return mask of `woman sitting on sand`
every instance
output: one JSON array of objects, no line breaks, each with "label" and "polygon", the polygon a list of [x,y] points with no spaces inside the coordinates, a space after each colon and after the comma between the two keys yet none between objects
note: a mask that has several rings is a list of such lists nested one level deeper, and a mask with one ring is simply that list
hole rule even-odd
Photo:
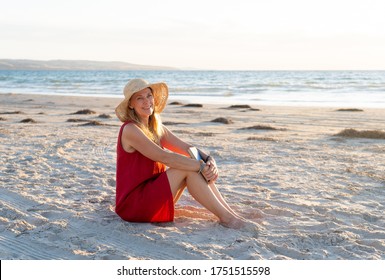
[{"label": "woman sitting on sand", "polygon": [[188,149],[192,146],[177,137],[161,123],[160,114],[166,106],[168,95],[168,86],[164,83],[150,84],[142,79],[133,79],[127,83],[124,89],[124,99],[115,110],[117,116],[123,123],[120,130],[117,147],[116,194],[116,213],[124,220],[134,222],[166,222],[173,221],[174,215],[174,205],[178,200],[186,187],[191,195],[202,205],[218,217],[223,226],[231,228],[243,228],[247,222],[233,211],[225,201],[214,184],[218,177],[218,172],[215,160],[201,151],[200,153],[204,161],[198,161],[189,157]]}]

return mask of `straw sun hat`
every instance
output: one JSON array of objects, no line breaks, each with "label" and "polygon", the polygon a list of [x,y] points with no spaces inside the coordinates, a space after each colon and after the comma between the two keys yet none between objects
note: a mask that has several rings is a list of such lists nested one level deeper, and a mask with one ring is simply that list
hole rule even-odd
[{"label": "straw sun hat", "polygon": [[123,91],[125,99],[116,107],[115,112],[118,118],[123,122],[127,121],[128,106],[130,98],[136,93],[146,88],[151,88],[154,98],[155,112],[161,113],[165,107],[168,97],[168,87],[164,82],[151,84],[146,81],[147,80],[141,79],[133,79],[128,82],[125,86]]}]

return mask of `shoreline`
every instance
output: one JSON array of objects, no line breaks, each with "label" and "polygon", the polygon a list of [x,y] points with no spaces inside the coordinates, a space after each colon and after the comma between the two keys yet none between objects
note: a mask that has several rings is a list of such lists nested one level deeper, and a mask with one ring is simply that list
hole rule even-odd
[{"label": "shoreline", "polygon": [[[342,104],[336,104],[332,105],[328,103],[322,103],[320,104],[315,102],[310,104],[308,103],[301,103],[299,102],[290,104],[288,103],[283,103],[279,104],[272,102],[261,102],[255,101],[251,103],[245,100],[246,101],[241,101],[215,102],[199,102],[198,104],[209,106],[221,106],[244,105],[248,105],[254,107],[272,107],[303,108],[311,108],[340,109],[358,109],[381,110],[385,109],[385,103],[383,106],[375,105],[369,106],[365,105],[355,106],[345,106]],[[87,94],[78,94],[76,95],[72,94],[50,93],[45,94],[43,93],[1,93],[0,91],[0,95],[11,96],[27,96],[31,97],[36,96],[45,97],[54,96],[52,97],[75,98],[98,98],[116,100],[119,104],[118,100],[123,99],[123,95],[103,95],[97,94],[93,95]],[[180,102],[185,105],[190,104],[196,104],[197,102],[190,101],[187,99],[179,99],[171,94],[168,101],[169,103],[174,102]]]},{"label": "shoreline", "polygon": [[[124,222],[114,212],[116,139],[121,122],[114,116],[114,109],[121,99],[19,94],[0,94],[0,152],[4,161],[0,168],[0,259],[233,259],[240,260],[271,259],[360,260],[385,259],[385,203],[384,176],[385,140],[377,139],[340,137],[335,135],[347,128],[385,131],[385,113],[383,109],[362,108],[359,112],[338,112],[336,108],[271,106],[251,105],[251,108],[229,109],[229,104],[204,104],[200,107],[185,107],[181,105],[168,105],[162,115],[162,121],[179,137],[211,153],[218,163],[220,174],[218,185],[221,192],[239,214],[259,224],[261,230],[258,237],[250,232],[223,228],[212,215],[198,205],[188,193],[184,193],[176,207],[175,222],[165,224],[140,224]],[[87,108],[95,112],[87,115],[74,113]],[[212,121],[219,117],[232,121],[227,124]],[[37,123],[20,121],[31,118]]]},{"label": "shoreline", "polygon": [[[385,104],[381,105],[376,104],[366,105],[362,105],[358,106],[354,104],[349,105],[345,106],[344,104],[338,103],[333,104],[329,103],[317,102],[312,103],[300,102],[295,102],[291,104],[286,102],[284,103],[257,101],[259,100],[246,100],[242,101],[238,100],[227,100],[227,102],[221,102],[219,103],[213,100],[221,97],[213,97],[211,102],[208,100],[203,99],[202,105],[223,105],[221,106],[240,105],[247,104],[251,106],[274,107],[312,108],[327,108],[331,109],[342,108],[374,109],[385,109]],[[88,94],[73,94],[51,93],[4,93],[0,92],[0,95],[8,95],[35,96],[52,96],[68,98],[95,98],[112,99],[116,100],[123,99],[123,94],[119,95],[110,95],[94,94],[96,95]],[[170,94],[168,102],[181,102],[186,104],[197,103],[191,100],[187,97],[180,98],[173,96],[171,92]]]}]

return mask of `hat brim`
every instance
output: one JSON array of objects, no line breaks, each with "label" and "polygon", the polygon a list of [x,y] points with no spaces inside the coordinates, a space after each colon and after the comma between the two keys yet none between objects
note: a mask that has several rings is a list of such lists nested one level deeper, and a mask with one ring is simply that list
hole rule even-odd
[{"label": "hat brim", "polygon": [[[162,83],[156,83],[148,85],[147,86],[143,88],[151,88],[153,96],[154,96],[154,109],[156,113],[161,113],[164,109],[166,106],[168,98],[168,87],[166,83],[160,82]],[[128,119],[128,105],[131,98],[133,94],[129,97],[127,97],[115,108],[115,112],[117,116],[122,122],[126,122]],[[137,92],[140,91],[139,89]]]}]

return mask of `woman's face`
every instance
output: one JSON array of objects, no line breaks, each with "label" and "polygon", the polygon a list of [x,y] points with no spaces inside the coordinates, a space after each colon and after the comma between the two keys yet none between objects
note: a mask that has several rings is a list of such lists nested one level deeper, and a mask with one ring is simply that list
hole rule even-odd
[{"label": "woman's face", "polygon": [[154,110],[154,100],[151,89],[150,88],[146,88],[136,93],[131,97],[130,102],[130,107],[134,109],[137,115],[142,118],[146,118],[152,115]]}]

